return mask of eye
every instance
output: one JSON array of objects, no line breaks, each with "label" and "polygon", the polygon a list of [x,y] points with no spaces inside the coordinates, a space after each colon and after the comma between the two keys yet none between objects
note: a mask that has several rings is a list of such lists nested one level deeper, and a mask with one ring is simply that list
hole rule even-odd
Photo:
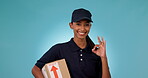
[{"label": "eye", "polygon": [[86,23],[85,26],[90,26],[90,24],[88,23]]},{"label": "eye", "polygon": [[78,23],[76,25],[80,26],[82,24]]}]

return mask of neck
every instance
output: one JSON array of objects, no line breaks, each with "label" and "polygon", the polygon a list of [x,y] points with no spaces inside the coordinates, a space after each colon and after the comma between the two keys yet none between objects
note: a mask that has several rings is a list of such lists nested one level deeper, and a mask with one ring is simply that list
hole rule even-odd
[{"label": "neck", "polygon": [[86,38],[82,39],[75,38],[73,39],[74,41],[77,45],[79,47],[82,49],[84,49],[86,46],[87,45]]}]

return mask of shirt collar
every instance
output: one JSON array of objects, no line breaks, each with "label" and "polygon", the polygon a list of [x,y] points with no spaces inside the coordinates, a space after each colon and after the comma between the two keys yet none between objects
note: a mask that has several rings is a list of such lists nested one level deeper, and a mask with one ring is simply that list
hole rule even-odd
[{"label": "shirt collar", "polygon": [[81,47],[80,49],[74,41],[72,37],[70,41],[69,40],[69,45],[72,51],[77,51],[81,49]]},{"label": "shirt collar", "polygon": [[[71,49],[73,52],[78,52],[76,51],[82,50],[81,48],[77,46],[77,45],[74,41],[72,37],[70,41],[69,40],[69,45]],[[91,52],[91,49],[89,45],[87,45],[86,48],[83,49],[85,52]]]}]

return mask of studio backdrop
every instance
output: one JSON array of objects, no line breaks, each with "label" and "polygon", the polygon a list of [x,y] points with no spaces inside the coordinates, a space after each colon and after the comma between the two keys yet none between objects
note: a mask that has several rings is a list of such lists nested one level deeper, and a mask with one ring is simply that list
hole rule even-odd
[{"label": "studio backdrop", "polygon": [[58,43],[68,42],[73,36],[73,31],[69,28],[69,23],[71,20],[71,14],[74,9],[83,8],[90,10],[93,16],[92,18],[94,22],[92,24],[91,30],[89,34],[92,40],[98,45],[97,36],[103,36],[107,42],[107,53],[109,66],[112,78],[148,78],[148,61],[147,63],[148,55],[148,0],[0,0],[0,78],[34,78],[31,73],[31,69],[39,58],[52,46]]}]

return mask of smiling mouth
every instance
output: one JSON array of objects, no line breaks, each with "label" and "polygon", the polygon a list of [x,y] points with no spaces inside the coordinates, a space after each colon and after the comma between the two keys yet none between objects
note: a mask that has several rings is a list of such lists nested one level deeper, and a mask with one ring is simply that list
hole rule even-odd
[{"label": "smiling mouth", "polygon": [[86,34],[85,32],[78,32],[80,36],[81,35],[82,36]]}]

